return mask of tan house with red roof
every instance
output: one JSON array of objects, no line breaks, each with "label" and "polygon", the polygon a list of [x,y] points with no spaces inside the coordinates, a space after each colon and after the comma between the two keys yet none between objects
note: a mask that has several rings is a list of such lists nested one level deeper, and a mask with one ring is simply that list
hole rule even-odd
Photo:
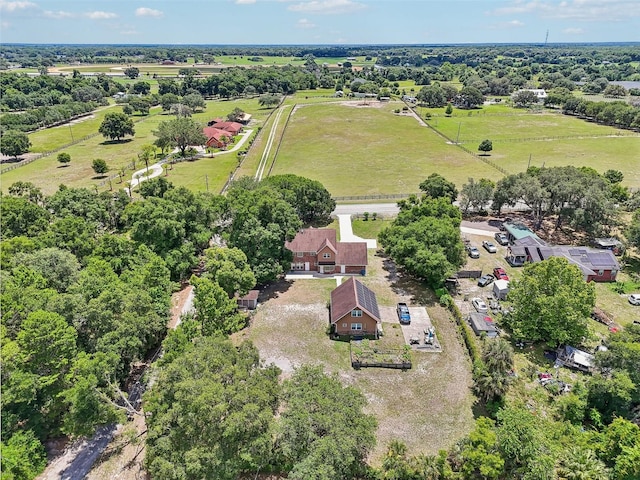
[{"label": "tan house with red roof", "polygon": [[332,333],[339,335],[362,336],[373,336],[378,338],[381,331],[381,319],[375,293],[353,277],[350,278],[331,292],[331,299],[330,320]]},{"label": "tan house with red roof", "polygon": [[322,229],[311,228],[301,230],[292,241],[285,243],[285,247],[294,253],[291,267],[292,271],[314,271],[323,274],[365,274],[368,262],[367,255],[367,242],[338,242],[335,229]]}]

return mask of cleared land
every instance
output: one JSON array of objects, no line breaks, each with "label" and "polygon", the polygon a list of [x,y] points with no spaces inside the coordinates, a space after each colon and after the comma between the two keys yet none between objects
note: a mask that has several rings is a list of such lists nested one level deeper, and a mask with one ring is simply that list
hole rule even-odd
[{"label": "cleared land", "polygon": [[[248,329],[238,334],[235,340],[248,339],[254,343],[267,363],[275,363],[283,369],[285,377],[295,367],[304,363],[321,364],[327,372],[334,373],[346,384],[356,386],[362,390],[369,402],[367,409],[378,418],[377,445],[370,459],[375,464],[380,462],[390,441],[396,439],[406,442],[411,454],[423,453],[434,454],[440,449],[447,448],[469,431],[473,424],[470,363],[467,355],[459,341],[454,324],[445,310],[433,303],[433,297],[421,286],[412,280],[396,277],[383,258],[370,253],[369,275],[360,279],[376,292],[380,305],[393,306],[400,296],[414,304],[426,305],[443,345],[443,353],[433,354],[418,352],[413,355],[413,368],[407,372],[373,368],[356,371],[350,367],[348,343],[331,341],[326,334],[328,319],[327,303],[330,292],[336,285],[335,280],[301,280],[279,283],[271,293],[270,298],[259,307]],[[400,344],[403,340],[399,325],[384,324],[385,332],[384,342]]]},{"label": "cleared land", "polygon": [[431,173],[444,173],[448,179],[461,186],[471,176],[494,178],[499,172],[453,145],[447,145],[442,138],[426,127],[420,125],[413,116],[394,114],[394,110],[403,106],[400,102],[381,103],[374,100],[365,102],[357,101],[299,106],[291,116],[272,174],[292,173],[318,180],[335,196],[383,194],[417,192],[419,183]]}]

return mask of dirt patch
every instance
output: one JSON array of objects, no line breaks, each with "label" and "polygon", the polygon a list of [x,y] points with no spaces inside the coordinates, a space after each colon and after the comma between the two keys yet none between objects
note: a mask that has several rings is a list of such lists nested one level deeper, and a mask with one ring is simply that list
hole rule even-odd
[{"label": "dirt patch", "polygon": [[143,467],[145,452],[146,424],[142,415],[136,415],[134,419],[125,426],[120,427],[114,439],[98,459],[91,471],[85,478],[89,480],[109,480],[113,479],[124,480],[146,480],[150,478]]},{"label": "dirt patch", "polygon": [[381,108],[389,104],[386,102],[381,102],[376,99],[370,99],[366,100],[358,99],[359,100],[344,101],[339,103],[340,105],[349,107],[362,108]]}]

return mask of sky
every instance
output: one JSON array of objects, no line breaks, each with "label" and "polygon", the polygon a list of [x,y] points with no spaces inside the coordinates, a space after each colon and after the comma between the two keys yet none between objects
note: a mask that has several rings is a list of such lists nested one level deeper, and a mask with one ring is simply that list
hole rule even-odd
[{"label": "sky", "polygon": [[544,43],[548,33],[548,43],[613,42],[640,41],[640,0],[339,0],[0,0],[0,43],[117,44],[207,44],[214,45],[389,44],[514,43]]}]

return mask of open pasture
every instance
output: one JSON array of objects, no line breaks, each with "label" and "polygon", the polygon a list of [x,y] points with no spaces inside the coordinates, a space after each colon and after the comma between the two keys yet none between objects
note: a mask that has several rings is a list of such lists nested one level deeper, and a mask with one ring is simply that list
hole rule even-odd
[{"label": "open pasture", "polygon": [[622,171],[625,176],[623,184],[632,187],[640,186],[640,136],[629,131],[601,125],[557,113],[552,113],[497,115],[475,111],[472,116],[442,117],[432,118],[429,122],[431,126],[453,140],[457,140],[470,150],[476,151],[479,144],[483,139],[490,139],[493,143],[493,150],[488,158],[505,168],[508,172],[515,173],[526,170],[531,155],[531,165],[542,167],[573,165],[577,167],[588,166],[603,174],[608,168]]},{"label": "open pasture", "polygon": [[320,181],[335,196],[369,195],[418,192],[418,184],[433,172],[441,173],[460,186],[467,182],[469,176],[495,178],[500,173],[485,163],[465,153],[454,145],[448,145],[444,139],[426,127],[419,124],[413,116],[394,114],[394,110],[403,106],[400,102],[383,103],[374,100],[366,102],[356,101],[313,105],[298,107],[291,116],[272,174],[293,173]]}]

